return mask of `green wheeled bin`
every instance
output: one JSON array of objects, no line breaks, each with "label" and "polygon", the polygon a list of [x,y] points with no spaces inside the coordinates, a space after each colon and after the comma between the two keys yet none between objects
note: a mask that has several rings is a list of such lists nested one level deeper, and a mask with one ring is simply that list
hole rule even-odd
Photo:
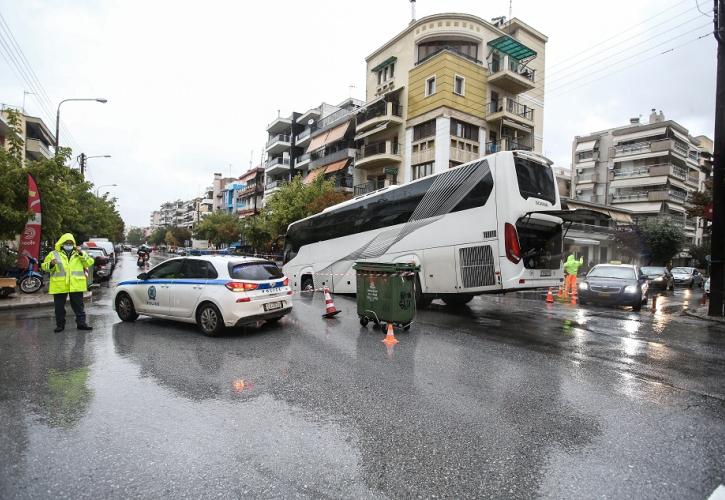
[{"label": "green wheeled bin", "polygon": [[420,268],[416,264],[400,263],[357,262],[354,267],[356,271],[357,312],[362,326],[366,326],[372,320],[378,327],[385,323],[389,323],[407,330],[414,319],[416,310],[415,297],[416,275]]}]

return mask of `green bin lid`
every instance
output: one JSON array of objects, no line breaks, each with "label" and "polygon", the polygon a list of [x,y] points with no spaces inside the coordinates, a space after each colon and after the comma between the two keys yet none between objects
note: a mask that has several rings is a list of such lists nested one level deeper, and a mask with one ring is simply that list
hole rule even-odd
[{"label": "green bin lid", "polygon": [[391,263],[369,262],[358,262],[352,267],[357,271],[364,271],[388,273],[411,272],[419,271],[420,267],[412,263]]}]

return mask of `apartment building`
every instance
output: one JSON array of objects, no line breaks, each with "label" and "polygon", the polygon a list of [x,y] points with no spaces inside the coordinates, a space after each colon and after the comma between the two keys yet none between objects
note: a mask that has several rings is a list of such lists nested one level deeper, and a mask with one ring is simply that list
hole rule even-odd
[{"label": "apartment building", "polygon": [[160,227],[161,227],[161,212],[158,210],[156,210],[151,212],[149,223],[149,227],[152,231]]},{"label": "apartment building", "polygon": [[665,119],[664,114],[653,109],[646,124],[638,118],[632,118],[628,125],[575,137],[572,149],[572,191],[574,199],[626,209],[632,212],[635,224],[654,218],[667,218],[682,228],[690,244],[700,244],[702,239],[701,220],[688,218],[686,211],[693,192],[704,189],[704,182],[708,174],[702,146],[705,140],[692,137],[686,128],[674,121]]},{"label": "apartment building", "polygon": [[23,163],[27,160],[32,160],[49,159],[53,157],[51,149],[53,147],[55,140],[54,136],[41,118],[35,117],[27,114],[19,107],[2,104],[0,104],[0,147],[9,147],[8,137],[12,134],[16,134],[10,125],[8,117],[8,111],[13,110],[18,113],[20,138],[23,142],[22,154],[21,158]]},{"label": "apartment building", "polygon": [[220,173],[214,173],[214,179],[211,187],[212,205],[212,209],[214,212],[219,211],[225,211],[226,209],[223,197],[225,188],[228,184],[236,180],[234,177],[225,177]]},{"label": "apartment building", "polygon": [[414,22],[367,57],[366,103],[356,114],[355,140],[357,149],[354,172],[355,194],[361,194],[387,185],[407,182],[498,151],[521,149],[541,152],[543,129],[543,106],[545,47],[547,37],[516,18],[506,21],[500,17],[494,24],[471,14],[446,13],[427,16]]},{"label": "apartment building", "polygon": [[355,112],[363,105],[362,101],[350,98],[336,105],[323,103],[302,113],[294,112],[288,117],[279,117],[267,126],[268,140],[266,147],[267,159],[265,166],[265,196],[269,196],[294,175],[301,175],[305,183],[313,182],[320,174],[334,183],[336,190],[347,192],[352,192],[353,183],[352,166],[356,153],[355,142]]},{"label": "apartment building", "polygon": [[237,215],[241,218],[250,217],[258,214],[263,205],[264,185],[264,177],[265,171],[264,167],[260,165],[251,169],[242,175],[239,180],[245,187],[236,194],[238,203]]}]

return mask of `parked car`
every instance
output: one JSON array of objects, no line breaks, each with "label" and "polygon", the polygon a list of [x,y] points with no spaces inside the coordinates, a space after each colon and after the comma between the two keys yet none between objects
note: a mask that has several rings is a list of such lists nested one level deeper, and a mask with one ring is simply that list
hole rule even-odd
[{"label": "parked car", "polygon": [[87,247],[83,249],[94,258],[93,277],[94,282],[108,281],[114,272],[106,252],[102,248],[96,247]]},{"label": "parked car", "polygon": [[113,305],[122,321],[135,321],[140,314],[155,317],[197,324],[202,333],[211,336],[221,333],[225,327],[239,326],[259,321],[276,322],[292,310],[291,291],[288,280],[276,264],[260,258],[231,258],[216,256],[172,258],[139,275],[137,280],[122,281],[115,290]]},{"label": "parked car", "polygon": [[675,284],[685,286],[692,288],[695,286],[701,287],[703,285],[704,279],[701,273],[695,267],[674,267],[671,271],[675,281]]},{"label": "parked car", "polygon": [[641,272],[648,280],[650,289],[670,290],[674,290],[674,279],[670,271],[669,272],[665,266],[645,266],[640,268]]},{"label": "parked car", "polygon": [[113,244],[106,239],[98,238],[91,238],[88,242],[84,242],[82,246],[85,248],[92,248],[96,247],[101,248],[105,251],[110,261],[112,269],[116,267],[117,261],[117,257],[115,253],[115,248]]},{"label": "parked car", "polygon": [[703,293],[707,296],[709,297],[710,293],[710,277],[708,277],[704,284],[703,289]]},{"label": "parked car", "polygon": [[647,304],[649,287],[648,281],[637,266],[620,264],[605,264],[594,266],[587,274],[585,278],[578,284],[579,303],[583,305],[589,303],[599,303],[613,305],[631,306],[635,312],[641,310],[643,304]]}]

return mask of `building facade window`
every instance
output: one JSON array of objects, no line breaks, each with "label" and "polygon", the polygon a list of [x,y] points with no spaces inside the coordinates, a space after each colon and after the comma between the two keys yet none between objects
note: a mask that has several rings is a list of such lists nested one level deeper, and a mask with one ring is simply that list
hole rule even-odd
[{"label": "building facade window", "polygon": [[461,96],[465,95],[465,78],[459,75],[455,75],[454,78],[454,93]]},{"label": "building facade window", "polygon": [[421,123],[413,127],[413,141],[417,141],[426,138],[435,136],[436,126],[435,119]]},{"label": "building facade window", "polygon": [[417,62],[419,63],[425,60],[443,50],[450,50],[469,59],[478,60],[478,42],[455,40],[435,40],[437,41],[421,42],[418,46],[418,57]]},{"label": "building facade window", "polygon": [[458,137],[478,142],[478,133],[479,131],[477,126],[452,118],[450,121],[450,132],[451,136]]},{"label": "building facade window", "polygon": [[430,161],[429,163],[425,163],[418,165],[414,165],[412,168],[412,179],[414,180],[428,176],[433,174],[434,163]]},{"label": "building facade window", "polygon": [[577,153],[576,158],[578,163],[589,159],[592,159],[594,155],[594,151],[592,150],[588,150],[590,151],[584,151]]},{"label": "building facade window", "polygon": [[377,84],[380,85],[389,81],[393,79],[394,75],[394,71],[395,63],[392,63],[377,71],[376,70],[377,76]]},{"label": "building facade window", "polygon": [[436,93],[436,79],[435,75],[426,79],[425,86],[425,96],[427,97],[432,95]]}]

